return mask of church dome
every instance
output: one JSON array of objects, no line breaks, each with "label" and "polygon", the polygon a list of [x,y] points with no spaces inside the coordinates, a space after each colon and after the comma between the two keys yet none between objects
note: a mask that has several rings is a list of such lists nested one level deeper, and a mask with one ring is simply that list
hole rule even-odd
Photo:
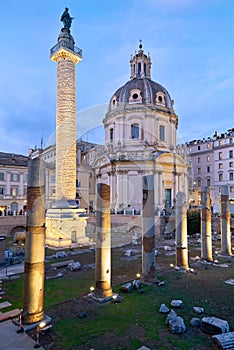
[{"label": "church dome", "polygon": [[172,108],[172,101],[170,96],[167,90],[163,86],[158,83],[153,81],[147,77],[139,78],[136,77],[130,80],[124,85],[117,90],[113,95],[112,100],[123,104],[131,102],[146,104],[163,105],[167,108]]},{"label": "church dome", "polygon": [[151,59],[149,53],[147,56],[144,52],[140,41],[139,50],[135,54],[130,60],[130,65],[131,73],[130,80],[124,85],[117,90],[112,96],[110,101],[109,110],[113,110],[118,106],[125,104],[133,104],[154,105],[160,109],[173,110],[173,101],[170,96],[167,90],[163,86],[156,82],[151,79]]}]

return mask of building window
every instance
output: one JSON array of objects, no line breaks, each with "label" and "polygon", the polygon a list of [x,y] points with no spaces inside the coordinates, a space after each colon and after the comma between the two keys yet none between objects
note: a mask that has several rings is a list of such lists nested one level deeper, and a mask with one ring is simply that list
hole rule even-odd
[{"label": "building window", "polygon": [[5,191],[4,187],[0,187],[0,194],[1,196],[4,195],[4,191]]},{"label": "building window", "polygon": [[232,145],[233,142],[233,139],[231,138],[230,137],[229,141]]},{"label": "building window", "polygon": [[199,164],[200,162],[200,158],[199,156],[197,160],[198,162]]},{"label": "building window", "polygon": [[223,174],[219,174],[219,181],[223,181]]},{"label": "building window", "polygon": [[197,181],[197,186],[200,187],[201,187],[201,180],[199,178]]},{"label": "building window", "polygon": [[233,181],[233,172],[229,173],[229,180],[232,181]]},{"label": "building window", "polygon": [[201,168],[199,166],[197,169],[197,173],[200,174],[201,172]]},{"label": "building window", "polygon": [[210,173],[210,166],[207,166],[207,173]]},{"label": "building window", "polygon": [[18,196],[18,188],[16,187],[12,187],[11,190],[11,195],[14,196]]},{"label": "building window", "polygon": [[234,186],[230,186],[230,192],[233,193],[234,191]]},{"label": "building window", "polygon": [[200,150],[200,144],[198,147],[198,150]]},{"label": "building window", "polygon": [[222,140],[219,140],[219,146],[222,146]]},{"label": "building window", "polygon": [[0,181],[4,181],[4,173],[2,171],[0,174]]},{"label": "building window", "polygon": [[24,187],[23,191],[23,195],[26,196],[27,194],[27,187]]},{"label": "building window", "polygon": [[160,139],[161,141],[165,141],[165,127],[162,125],[159,126]]},{"label": "building window", "polygon": [[223,164],[221,163],[219,163],[219,169],[222,169],[223,168]]},{"label": "building window", "polygon": [[210,155],[208,155],[207,158],[207,162],[210,162]]},{"label": "building window", "polygon": [[208,149],[210,149],[210,143],[208,143],[207,146]]},{"label": "building window", "polygon": [[141,75],[141,63],[138,63],[138,76],[140,79]]},{"label": "building window", "polygon": [[11,181],[19,181],[19,174],[15,173],[13,174],[11,174]]},{"label": "building window", "polygon": [[222,152],[219,152],[219,160],[222,160]]},{"label": "building window", "polygon": [[211,186],[211,179],[207,179],[207,186]]},{"label": "building window", "polygon": [[229,158],[233,158],[233,150],[230,150],[229,153]]},{"label": "building window", "polygon": [[131,127],[131,139],[139,139],[139,124],[132,124]]},{"label": "building window", "polygon": [[233,167],[233,162],[229,162],[229,167]]},{"label": "building window", "polygon": [[79,182],[77,178],[76,181],[76,187],[81,187],[81,183],[80,180]]},{"label": "building window", "polygon": [[114,135],[114,131],[112,127],[110,130],[110,141],[113,141]]},{"label": "building window", "polygon": [[165,189],[165,207],[167,208],[171,207],[171,189]]}]

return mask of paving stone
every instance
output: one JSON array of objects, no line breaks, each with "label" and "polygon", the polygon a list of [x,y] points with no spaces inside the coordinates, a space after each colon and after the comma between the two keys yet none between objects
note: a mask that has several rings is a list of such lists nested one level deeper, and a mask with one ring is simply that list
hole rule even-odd
[{"label": "paving stone", "polygon": [[0,309],[1,309],[11,306],[12,304],[7,301],[6,302],[0,303]]}]

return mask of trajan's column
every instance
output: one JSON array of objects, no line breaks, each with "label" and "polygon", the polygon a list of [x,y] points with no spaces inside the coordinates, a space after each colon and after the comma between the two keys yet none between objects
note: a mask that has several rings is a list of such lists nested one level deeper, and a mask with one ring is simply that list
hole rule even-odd
[{"label": "trajan's column", "polygon": [[52,207],[47,210],[46,219],[46,244],[53,246],[60,247],[71,246],[72,243],[87,243],[88,239],[85,235],[86,218],[84,214],[84,210],[77,208],[76,199],[76,77],[75,68],[76,64],[82,60],[82,51],[75,46],[75,42],[70,32],[71,24],[73,19],[69,14],[67,7],[60,18],[64,25],[60,32],[57,43],[51,50],[50,58],[57,63],[57,86],[56,121],[56,197]]}]

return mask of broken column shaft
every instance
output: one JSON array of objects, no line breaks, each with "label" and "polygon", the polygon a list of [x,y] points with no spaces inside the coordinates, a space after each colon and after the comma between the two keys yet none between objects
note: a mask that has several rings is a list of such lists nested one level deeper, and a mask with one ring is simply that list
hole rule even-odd
[{"label": "broken column shaft", "polygon": [[95,295],[100,298],[107,298],[112,296],[111,279],[111,236],[110,213],[110,186],[102,183],[98,183],[97,186],[97,196],[96,219],[96,263],[95,278],[96,282]]},{"label": "broken column shaft", "polygon": [[209,261],[213,261],[212,252],[212,242],[211,225],[211,221],[210,200],[210,192],[209,192],[207,187],[202,185],[201,190],[201,242],[201,258]]},{"label": "broken column shaft", "polygon": [[41,321],[44,317],[44,271],[45,249],[45,210],[43,201],[44,191],[44,163],[39,157],[34,159],[29,159],[28,164],[28,176],[27,199],[26,237],[25,246],[24,280],[24,285],[23,308],[22,317],[23,323],[28,324]]},{"label": "broken column shaft", "polygon": [[176,266],[177,266],[183,269],[188,269],[188,252],[187,231],[187,215],[186,198],[184,193],[180,191],[177,195],[176,200]]},{"label": "broken column shaft", "polygon": [[228,187],[229,186],[225,185],[221,187],[221,199],[220,208],[221,212],[220,219],[221,239],[221,253],[224,254],[228,255],[232,255],[231,241],[230,220],[230,213],[229,196]]},{"label": "broken column shaft", "polygon": [[143,192],[142,215],[142,275],[142,281],[146,283],[154,283],[156,278],[155,273],[155,224],[154,201],[154,175],[143,176]]}]

